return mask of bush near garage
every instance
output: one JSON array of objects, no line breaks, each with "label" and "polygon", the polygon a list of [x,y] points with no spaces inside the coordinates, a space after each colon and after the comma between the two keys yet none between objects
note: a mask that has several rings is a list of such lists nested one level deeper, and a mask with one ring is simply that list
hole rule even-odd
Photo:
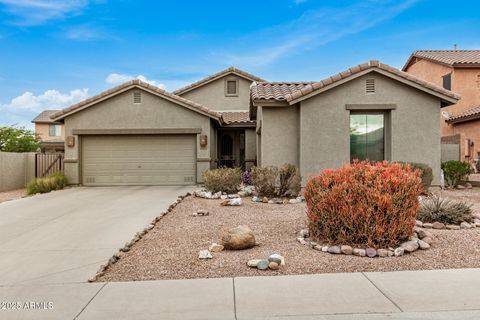
[{"label": "bush near garage", "polygon": [[68,185],[67,179],[63,173],[54,173],[42,178],[38,178],[34,179],[28,183],[27,188],[27,194],[47,193],[53,190],[60,190]]},{"label": "bush near garage", "polygon": [[223,167],[221,168],[213,169],[205,171],[203,175],[204,185],[207,190],[215,193],[219,191],[229,193],[236,193],[242,181],[242,170],[239,168],[229,168]]},{"label": "bush near garage", "polygon": [[417,219],[423,222],[432,223],[437,221],[446,224],[451,224],[458,225],[463,222],[474,223],[474,216],[472,210],[472,206],[462,201],[463,202],[454,201],[450,199],[441,197],[434,195],[435,196],[428,197],[422,200],[418,213]]},{"label": "bush near garage", "polygon": [[252,167],[252,181],[256,191],[259,195],[269,197],[296,197],[301,189],[301,178],[299,170],[294,164],[285,164],[279,167],[275,166],[257,167]]},{"label": "bush near garage", "polygon": [[319,175],[309,180],[305,188],[305,198],[307,206],[307,217],[310,235],[319,240],[334,244],[345,244],[358,245],[378,248],[393,247],[406,240],[413,234],[419,203],[418,198],[422,190],[420,172],[402,164],[384,161],[375,163],[355,161],[335,170],[325,170]]}]

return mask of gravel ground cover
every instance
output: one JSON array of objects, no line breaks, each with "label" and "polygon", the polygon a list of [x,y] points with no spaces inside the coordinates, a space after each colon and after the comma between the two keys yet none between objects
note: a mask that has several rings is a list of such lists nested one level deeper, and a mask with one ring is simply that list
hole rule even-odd
[{"label": "gravel ground cover", "polygon": [[[332,255],[314,250],[297,242],[296,235],[299,230],[305,227],[305,203],[284,205],[253,203],[250,198],[245,198],[242,207],[220,207],[221,200],[211,200],[188,197],[171,212],[160,220],[153,229],[138,242],[113,265],[96,281],[124,281],[166,279],[178,279],[273,275],[376,271],[460,268],[480,268],[480,228],[465,230],[428,230],[436,237],[431,249],[393,258],[370,258],[342,255]],[[198,259],[199,250],[207,249],[212,242],[219,242],[222,232],[237,225],[247,225],[254,231],[258,245],[254,248],[240,251],[225,251],[213,253],[213,259],[207,260]],[[251,259],[266,258],[275,252],[285,257],[286,264],[277,271],[262,271],[247,267],[246,262]],[[466,199],[475,203],[476,212],[480,212],[480,188],[470,190],[442,191],[444,195],[457,199]],[[207,216],[191,216],[197,209],[206,209],[211,213]]]},{"label": "gravel ground cover", "polygon": [[26,195],[26,189],[24,188],[20,189],[7,191],[1,192],[0,193],[0,203],[3,202],[7,201],[21,198]]}]

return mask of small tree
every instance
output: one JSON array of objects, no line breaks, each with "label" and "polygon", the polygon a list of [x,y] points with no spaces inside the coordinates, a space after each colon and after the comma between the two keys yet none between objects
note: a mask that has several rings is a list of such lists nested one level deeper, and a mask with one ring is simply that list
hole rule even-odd
[{"label": "small tree", "polygon": [[26,129],[22,127],[17,127],[12,126],[8,127],[0,127],[0,151],[7,152],[33,152],[37,151],[40,147],[40,140],[39,136],[35,134],[35,132]]}]

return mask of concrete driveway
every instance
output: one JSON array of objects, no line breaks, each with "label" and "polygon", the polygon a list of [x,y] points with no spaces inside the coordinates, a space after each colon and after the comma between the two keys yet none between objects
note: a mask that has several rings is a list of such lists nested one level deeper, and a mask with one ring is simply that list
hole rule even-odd
[{"label": "concrete driveway", "polygon": [[191,187],[102,187],[90,188],[80,187],[22,199],[0,203],[0,285],[50,284],[84,282],[96,272],[100,265],[104,263],[136,233],[141,230],[155,217],[169,206],[178,196],[192,190]]}]

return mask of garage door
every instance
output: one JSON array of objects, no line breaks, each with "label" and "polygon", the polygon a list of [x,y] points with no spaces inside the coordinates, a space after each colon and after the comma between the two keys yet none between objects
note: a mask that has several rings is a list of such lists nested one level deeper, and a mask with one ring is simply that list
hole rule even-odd
[{"label": "garage door", "polygon": [[89,186],[114,185],[188,185],[195,184],[196,170],[195,166],[196,156],[196,137],[192,135],[125,135],[121,136],[82,136],[82,174],[83,184]]}]

